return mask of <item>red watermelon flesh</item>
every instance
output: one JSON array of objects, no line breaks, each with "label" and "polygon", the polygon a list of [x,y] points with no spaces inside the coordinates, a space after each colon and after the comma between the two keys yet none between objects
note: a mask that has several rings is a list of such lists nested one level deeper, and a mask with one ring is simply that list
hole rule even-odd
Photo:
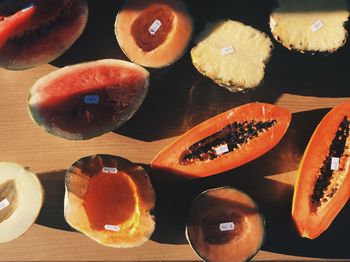
[{"label": "red watermelon flesh", "polygon": [[29,109],[33,119],[38,125],[42,126],[49,132],[68,139],[88,139],[118,128],[128,120],[135,113],[142,103],[147,93],[149,80],[149,73],[143,68],[132,63],[119,60],[107,59],[93,62],[84,63],[63,68],[53,72],[38,80],[33,86],[30,93],[29,102]]}]

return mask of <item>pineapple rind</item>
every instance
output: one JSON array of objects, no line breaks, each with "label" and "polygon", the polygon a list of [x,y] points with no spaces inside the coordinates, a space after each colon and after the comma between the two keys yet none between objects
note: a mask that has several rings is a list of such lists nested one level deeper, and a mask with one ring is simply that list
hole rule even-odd
[{"label": "pineapple rind", "polygon": [[[200,34],[196,42],[196,46],[191,51],[192,62],[196,69],[202,74],[210,78],[217,84],[226,88],[231,92],[246,91],[253,89],[260,85],[264,77],[265,71],[265,67],[271,55],[273,45],[269,37],[264,33],[251,27],[236,21],[228,20],[226,21],[218,21],[207,26],[205,31]],[[233,54],[221,55],[221,48],[232,46],[234,50]]]}]

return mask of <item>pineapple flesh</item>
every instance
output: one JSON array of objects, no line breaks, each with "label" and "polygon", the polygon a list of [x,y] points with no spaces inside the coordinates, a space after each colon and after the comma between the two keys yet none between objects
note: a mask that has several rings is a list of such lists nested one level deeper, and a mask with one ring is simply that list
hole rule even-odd
[{"label": "pineapple flesh", "polygon": [[254,88],[260,85],[264,77],[266,64],[270,57],[273,45],[269,37],[264,33],[236,21],[228,20],[226,21],[220,21],[207,25],[205,31],[201,33],[196,41],[196,45],[191,49],[191,56],[193,64],[200,73],[210,78],[219,85],[225,87],[231,92],[244,91]]},{"label": "pineapple flesh", "polygon": [[275,39],[288,49],[294,49],[301,52],[334,52],[346,43],[347,36],[347,32],[344,26],[348,20],[349,14],[349,5],[347,0],[277,0],[277,8],[273,10],[270,16],[270,25],[271,31]]}]

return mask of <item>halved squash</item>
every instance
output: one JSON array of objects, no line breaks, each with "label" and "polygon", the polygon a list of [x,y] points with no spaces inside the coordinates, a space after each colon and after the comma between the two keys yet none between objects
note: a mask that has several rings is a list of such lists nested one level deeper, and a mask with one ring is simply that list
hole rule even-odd
[{"label": "halved squash", "polygon": [[44,198],[44,190],[37,176],[27,168],[15,163],[6,163],[2,162],[0,165],[0,243],[12,241],[25,233],[34,223],[40,212]]},{"label": "halved squash", "polygon": [[220,173],[239,166],[253,160],[272,149],[281,139],[285,133],[289,125],[291,118],[291,114],[287,109],[270,104],[262,103],[251,103],[234,108],[218,115],[196,126],[177,139],[171,144],[160,152],[150,163],[153,169],[167,172],[159,172],[158,179],[172,180],[165,175],[170,172],[179,176],[183,179],[198,178]]},{"label": "halved squash", "polygon": [[119,12],[116,19],[115,26],[115,32],[117,40],[121,48],[127,57],[132,61],[143,66],[153,68],[161,68],[170,65],[179,59],[185,51],[190,41],[193,29],[191,17],[188,12],[185,3],[181,0],[128,0]]},{"label": "halved squash", "polygon": [[64,208],[64,213],[66,221],[75,229],[82,232],[90,238],[106,246],[123,248],[139,246],[149,239],[154,230],[155,225],[154,216],[150,213],[155,204],[155,194],[148,175],[142,167],[134,164],[127,160],[116,156],[106,155],[93,155],[81,159],[76,162],[67,170],[65,183],[66,189]]},{"label": "halved squash", "polygon": [[226,187],[208,190],[202,193],[195,200],[190,211],[189,220],[186,227],[186,235],[188,240],[192,247],[199,257],[206,261],[225,262],[233,262],[246,261],[253,257],[259,250],[264,241],[265,235],[265,222],[264,218],[259,211],[255,203],[249,196],[242,192],[233,188]]},{"label": "halved squash", "polygon": [[300,166],[294,188],[292,211],[292,217],[299,234],[303,237],[313,239],[317,237],[327,229],[348,200],[350,195],[350,138],[349,134],[350,130],[350,100],[333,108],[322,120],[317,127],[312,136],[304,153]]}]

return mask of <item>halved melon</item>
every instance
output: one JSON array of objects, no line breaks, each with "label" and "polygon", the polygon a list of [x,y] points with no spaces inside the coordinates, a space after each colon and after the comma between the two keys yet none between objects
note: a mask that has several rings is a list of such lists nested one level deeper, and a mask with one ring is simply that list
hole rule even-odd
[{"label": "halved melon", "polygon": [[179,59],[185,51],[190,41],[193,29],[191,17],[188,12],[185,3],[181,0],[128,0],[118,14],[115,23],[115,32],[117,40],[121,48],[127,57],[132,61],[143,66],[153,68],[161,68],[170,65]]},{"label": "halved melon", "polygon": [[208,24],[205,30],[199,36],[196,40],[196,46],[192,48],[191,55],[193,64],[200,73],[210,78],[216,83],[232,92],[239,91],[247,91],[260,85],[264,77],[265,71],[265,66],[270,58],[273,45],[269,37],[264,33],[251,27],[236,21],[228,20]]},{"label": "halved melon", "polygon": [[120,60],[106,59],[69,66],[63,68],[48,74],[37,81],[32,87],[29,95],[28,104],[32,119],[47,131],[55,135],[68,139],[88,139],[118,128],[134,115],[142,103],[147,93],[149,82],[149,75],[148,71],[141,67],[132,63]]},{"label": "halved melon", "polygon": [[11,241],[23,235],[34,223],[42,207],[44,196],[44,191],[42,186],[36,175],[32,173],[29,169],[15,163],[8,163],[2,162],[0,165],[0,243]]},{"label": "halved melon", "polygon": [[5,68],[14,70],[25,69],[49,62],[53,60],[65,52],[79,37],[82,33],[86,25],[88,18],[88,6],[86,0],[5,0],[0,2],[0,66]]},{"label": "halved melon", "polygon": [[305,0],[301,1],[297,0],[277,0],[277,8],[273,10],[270,16],[270,25],[271,31],[275,39],[288,49],[294,49],[301,52],[334,52],[346,43],[347,37],[347,32],[345,25],[350,14],[349,9],[349,4],[347,0]]},{"label": "halved melon", "polygon": [[223,172],[239,166],[253,160],[272,149],[281,139],[285,133],[289,125],[291,118],[291,114],[287,109],[270,104],[262,103],[250,103],[232,109],[207,120],[193,128],[177,139],[171,144],[160,152],[151,162],[152,167],[156,171],[156,178],[160,180],[187,179],[203,177]]},{"label": "halved melon", "polygon": [[260,213],[255,203],[249,196],[242,192],[233,188],[226,187],[208,190],[202,193],[195,200],[192,206],[186,228],[186,235],[190,244],[199,257],[205,261],[226,262],[233,262],[246,261],[253,257],[259,250],[264,241],[265,235],[265,222],[264,218]]},{"label": "halved melon", "polygon": [[122,248],[139,246],[149,239],[154,230],[155,226],[154,216],[149,213],[153,210],[155,203],[155,194],[148,175],[142,167],[134,164],[127,160],[116,156],[106,155],[93,155],[81,159],[74,163],[67,171],[65,179],[66,191],[65,195],[64,210],[65,219],[72,227],[88,236],[90,238],[106,246]]},{"label": "halved melon", "polygon": [[294,188],[294,192],[292,210],[292,216],[296,227],[300,235],[307,238],[313,239],[317,237],[327,229],[348,200],[350,195],[350,100],[333,108],[321,121],[314,132],[304,153],[300,166]]}]

